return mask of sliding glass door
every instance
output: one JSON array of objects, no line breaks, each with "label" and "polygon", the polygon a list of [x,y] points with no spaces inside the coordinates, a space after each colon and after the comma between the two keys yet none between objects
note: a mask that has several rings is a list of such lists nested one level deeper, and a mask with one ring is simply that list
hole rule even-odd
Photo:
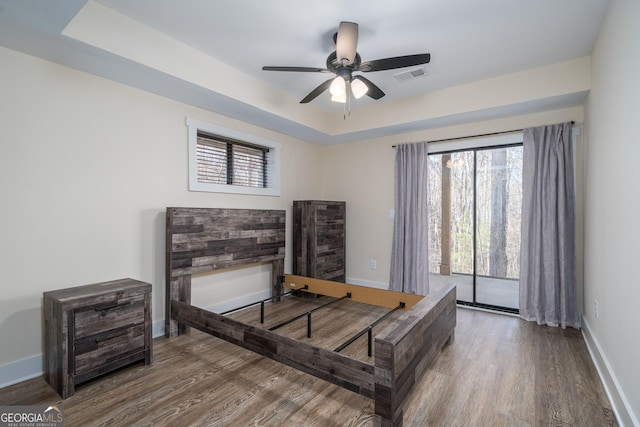
[{"label": "sliding glass door", "polygon": [[511,311],[518,311],[518,295],[522,170],[522,145],[493,148],[479,148],[429,155],[429,231],[430,235],[429,260],[432,286],[450,283],[456,283],[459,302],[476,306]]}]

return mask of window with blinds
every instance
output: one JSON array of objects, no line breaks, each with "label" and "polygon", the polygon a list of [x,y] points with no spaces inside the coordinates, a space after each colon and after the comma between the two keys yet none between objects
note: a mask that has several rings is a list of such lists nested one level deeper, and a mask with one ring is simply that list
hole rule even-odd
[{"label": "window with blinds", "polygon": [[190,189],[196,191],[228,192],[250,194],[279,195],[279,173],[278,169],[279,153],[279,145],[272,142],[249,136],[245,139],[240,139],[243,135],[190,119],[186,122],[190,130]]},{"label": "window with blinds", "polygon": [[250,146],[237,141],[233,141],[212,135],[198,134],[197,148],[198,182],[205,183],[225,184],[252,187],[267,187],[268,158],[269,148]]}]

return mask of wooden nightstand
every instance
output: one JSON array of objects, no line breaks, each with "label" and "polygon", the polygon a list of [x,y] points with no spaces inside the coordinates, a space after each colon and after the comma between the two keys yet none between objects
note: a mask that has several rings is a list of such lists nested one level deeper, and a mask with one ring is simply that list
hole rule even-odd
[{"label": "wooden nightstand", "polygon": [[111,371],[138,361],[143,360],[147,365],[152,363],[151,284],[131,279],[121,279],[113,281],[51,291],[43,293],[44,317],[45,379],[64,399],[74,394],[76,385]]}]

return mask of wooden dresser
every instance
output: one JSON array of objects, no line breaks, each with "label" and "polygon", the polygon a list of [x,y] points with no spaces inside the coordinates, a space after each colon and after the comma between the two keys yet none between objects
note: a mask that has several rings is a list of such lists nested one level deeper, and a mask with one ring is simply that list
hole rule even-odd
[{"label": "wooden dresser", "polygon": [[306,200],[293,202],[293,274],[310,277],[341,282],[345,282],[346,278],[345,269],[345,228],[346,206],[345,202],[331,201]]},{"label": "wooden dresser", "polygon": [[44,317],[44,351],[45,379],[64,399],[74,394],[76,385],[137,361],[144,361],[146,365],[152,362],[151,284],[131,279],[122,279],[113,281],[57,290],[43,293]]}]

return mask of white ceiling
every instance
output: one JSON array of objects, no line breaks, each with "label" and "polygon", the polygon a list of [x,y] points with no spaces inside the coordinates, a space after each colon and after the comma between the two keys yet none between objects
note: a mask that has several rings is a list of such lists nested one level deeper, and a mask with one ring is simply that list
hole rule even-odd
[{"label": "white ceiling", "polygon": [[[297,102],[330,76],[322,73],[290,73],[261,71],[262,65],[281,65],[323,67],[330,52],[336,49],[331,38],[341,20],[359,23],[358,51],[363,61],[419,53],[431,53],[431,63],[426,66],[428,76],[401,84],[392,76],[407,69],[367,73],[367,77],[385,92],[386,96],[377,101],[365,97],[352,103],[352,110],[374,105],[381,110],[386,104],[397,108],[398,100],[472,82],[590,55],[608,4],[608,0],[372,0],[364,1],[236,0],[230,1],[188,0],[94,0],[99,4],[154,30],[226,64],[240,76],[248,75]],[[225,91],[205,90],[197,85],[97,44],[61,34],[85,4],[87,0],[0,0],[0,45],[99,75],[311,141],[341,141],[410,130],[444,123],[409,122],[389,127],[332,136],[297,119],[298,115],[316,114],[342,120],[342,105],[330,102],[328,92],[308,104],[295,104],[301,110],[287,117],[272,113],[261,105],[253,105],[229,89]],[[575,95],[494,113],[499,116],[579,103],[583,99]],[[449,122],[477,120],[479,116],[468,114]],[[121,28],[110,27],[114,38],[126,34]]]}]

